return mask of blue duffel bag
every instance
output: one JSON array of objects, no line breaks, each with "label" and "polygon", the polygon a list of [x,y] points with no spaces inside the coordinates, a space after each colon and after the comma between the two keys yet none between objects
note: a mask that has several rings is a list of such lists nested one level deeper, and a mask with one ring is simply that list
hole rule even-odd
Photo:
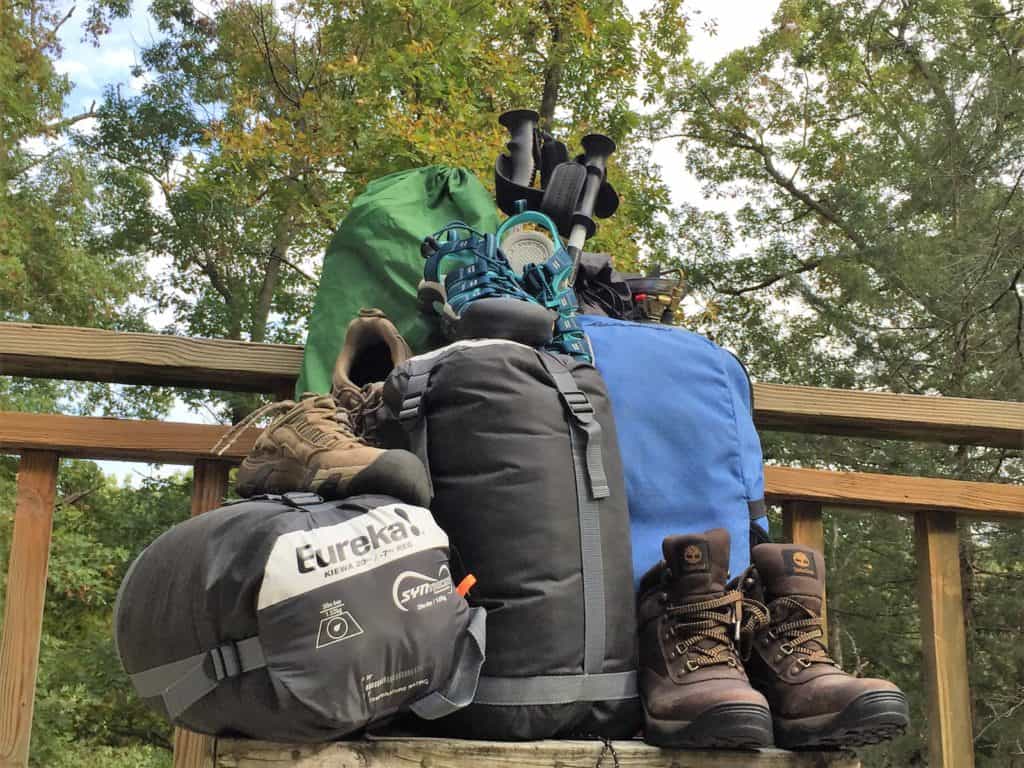
[{"label": "blue duffel bag", "polygon": [[637,323],[597,316],[580,316],[578,320],[590,339],[595,353],[595,364],[606,382],[617,427],[625,475],[631,529],[635,581],[661,558],[661,541],[670,534],[697,533],[716,527],[727,528],[731,537],[730,571],[735,575],[750,563],[750,537],[766,530],[762,449],[752,418],[752,390],[747,371],[734,355],[700,335],[667,325]]}]

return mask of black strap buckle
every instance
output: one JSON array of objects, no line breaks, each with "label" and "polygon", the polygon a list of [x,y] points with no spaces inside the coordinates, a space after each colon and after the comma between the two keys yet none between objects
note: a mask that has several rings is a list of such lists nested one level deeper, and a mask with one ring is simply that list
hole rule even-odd
[{"label": "black strap buckle", "polygon": [[298,491],[284,493],[280,498],[284,503],[296,508],[304,508],[308,506],[319,504],[324,502],[323,498],[317,494],[312,492]]},{"label": "black strap buckle", "polygon": [[577,390],[563,393],[565,401],[574,415],[581,416],[594,414],[595,410],[586,394],[581,391]]},{"label": "black strap buckle", "polygon": [[217,681],[236,676],[242,672],[241,662],[235,642],[230,642],[217,647],[208,652],[213,663],[214,673]]}]

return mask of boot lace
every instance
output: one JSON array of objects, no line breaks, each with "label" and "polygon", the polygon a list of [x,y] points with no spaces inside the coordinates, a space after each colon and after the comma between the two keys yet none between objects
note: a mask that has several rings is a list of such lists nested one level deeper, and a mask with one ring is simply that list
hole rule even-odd
[{"label": "boot lace", "polygon": [[739,664],[734,643],[743,623],[742,614],[742,594],[737,591],[730,591],[719,597],[702,601],[666,606],[666,618],[670,624],[669,637],[682,636],[681,640],[674,645],[672,657],[685,657],[684,668],[691,673],[702,667],[723,664],[735,667]]},{"label": "boot lace", "polygon": [[821,616],[813,612],[797,600],[789,597],[779,597],[771,603],[770,610],[772,614],[785,616],[786,619],[770,626],[768,634],[771,639],[782,637],[785,641],[780,648],[785,655],[798,654],[797,661],[805,669],[815,662],[838,666],[837,662],[830,657],[824,642],[825,638],[823,620]]},{"label": "boot lace", "polygon": [[[333,398],[326,395],[308,393],[303,395],[300,402],[313,398],[327,398],[331,404],[316,405],[300,412],[296,410],[299,404],[292,400],[270,402],[258,408],[234,425],[223,435],[213,447],[212,452],[220,456],[231,447],[247,429],[268,418],[272,419],[268,429],[276,424],[302,415],[301,422],[295,425],[296,432],[305,439],[321,447],[333,445],[343,439],[361,441],[354,431],[352,421],[348,412],[333,405]],[[326,431],[310,419],[314,416],[326,417],[337,424],[337,429]]]},{"label": "boot lace", "polygon": [[368,384],[361,388],[347,387],[342,391],[335,394],[335,399],[340,402],[344,399],[346,405],[337,409],[341,412],[346,412],[346,418],[354,436],[369,444],[374,443],[367,434],[370,427],[367,415],[377,410],[383,404],[383,387]]}]

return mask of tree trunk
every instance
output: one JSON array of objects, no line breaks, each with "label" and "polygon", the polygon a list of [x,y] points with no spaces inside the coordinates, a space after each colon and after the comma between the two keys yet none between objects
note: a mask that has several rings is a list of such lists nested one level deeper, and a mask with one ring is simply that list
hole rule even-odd
[{"label": "tree trunk", "polygon": [[550,129],[554,120],[554,114],[557,106],[561,83],[564,72],[563,52],[561,47],[562,35],[562,28],[557,9],[550,3],[545,3],[545,10],[550,26],[550,36],[546,66],[544,72],[544,79],[542,97],[540,109],[540,126]]},{"label": "tree trunk", "polygon": [[274,295],[280,280],[282,261],[286,257],[294,236],[293,205],[287,210],[281,217],[276,228],[274,241],[271,247],[264,279],[252,311],[252,319],[250,337],[253,342],[265,342],[269,315]]}]

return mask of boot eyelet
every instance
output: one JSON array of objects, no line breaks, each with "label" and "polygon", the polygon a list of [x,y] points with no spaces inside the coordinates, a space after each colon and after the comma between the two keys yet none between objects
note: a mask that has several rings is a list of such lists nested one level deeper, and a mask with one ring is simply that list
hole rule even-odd
[{"label": "boot eyelet", "polygon": [[779,650],[785,655],[787,656],[791,655],[794,651],[794,647],[790,643],[786,642],[779,646]]},{"label": "boot eyelet", "polygon": [[803,669],[809,669],[812,663],[803,658],[798,658],[797,660],[799,664]]},{"label": "boot eyelet", "polygon": [[694,672],[699,669],[699,665],[691,660],[686,660],[685,667],[688,672]]},{"label": "boot eyelet", "polygon": [[768,638],[773,641],[777,639],[777,637],[773,630],[768,629],[767,634]]}]

